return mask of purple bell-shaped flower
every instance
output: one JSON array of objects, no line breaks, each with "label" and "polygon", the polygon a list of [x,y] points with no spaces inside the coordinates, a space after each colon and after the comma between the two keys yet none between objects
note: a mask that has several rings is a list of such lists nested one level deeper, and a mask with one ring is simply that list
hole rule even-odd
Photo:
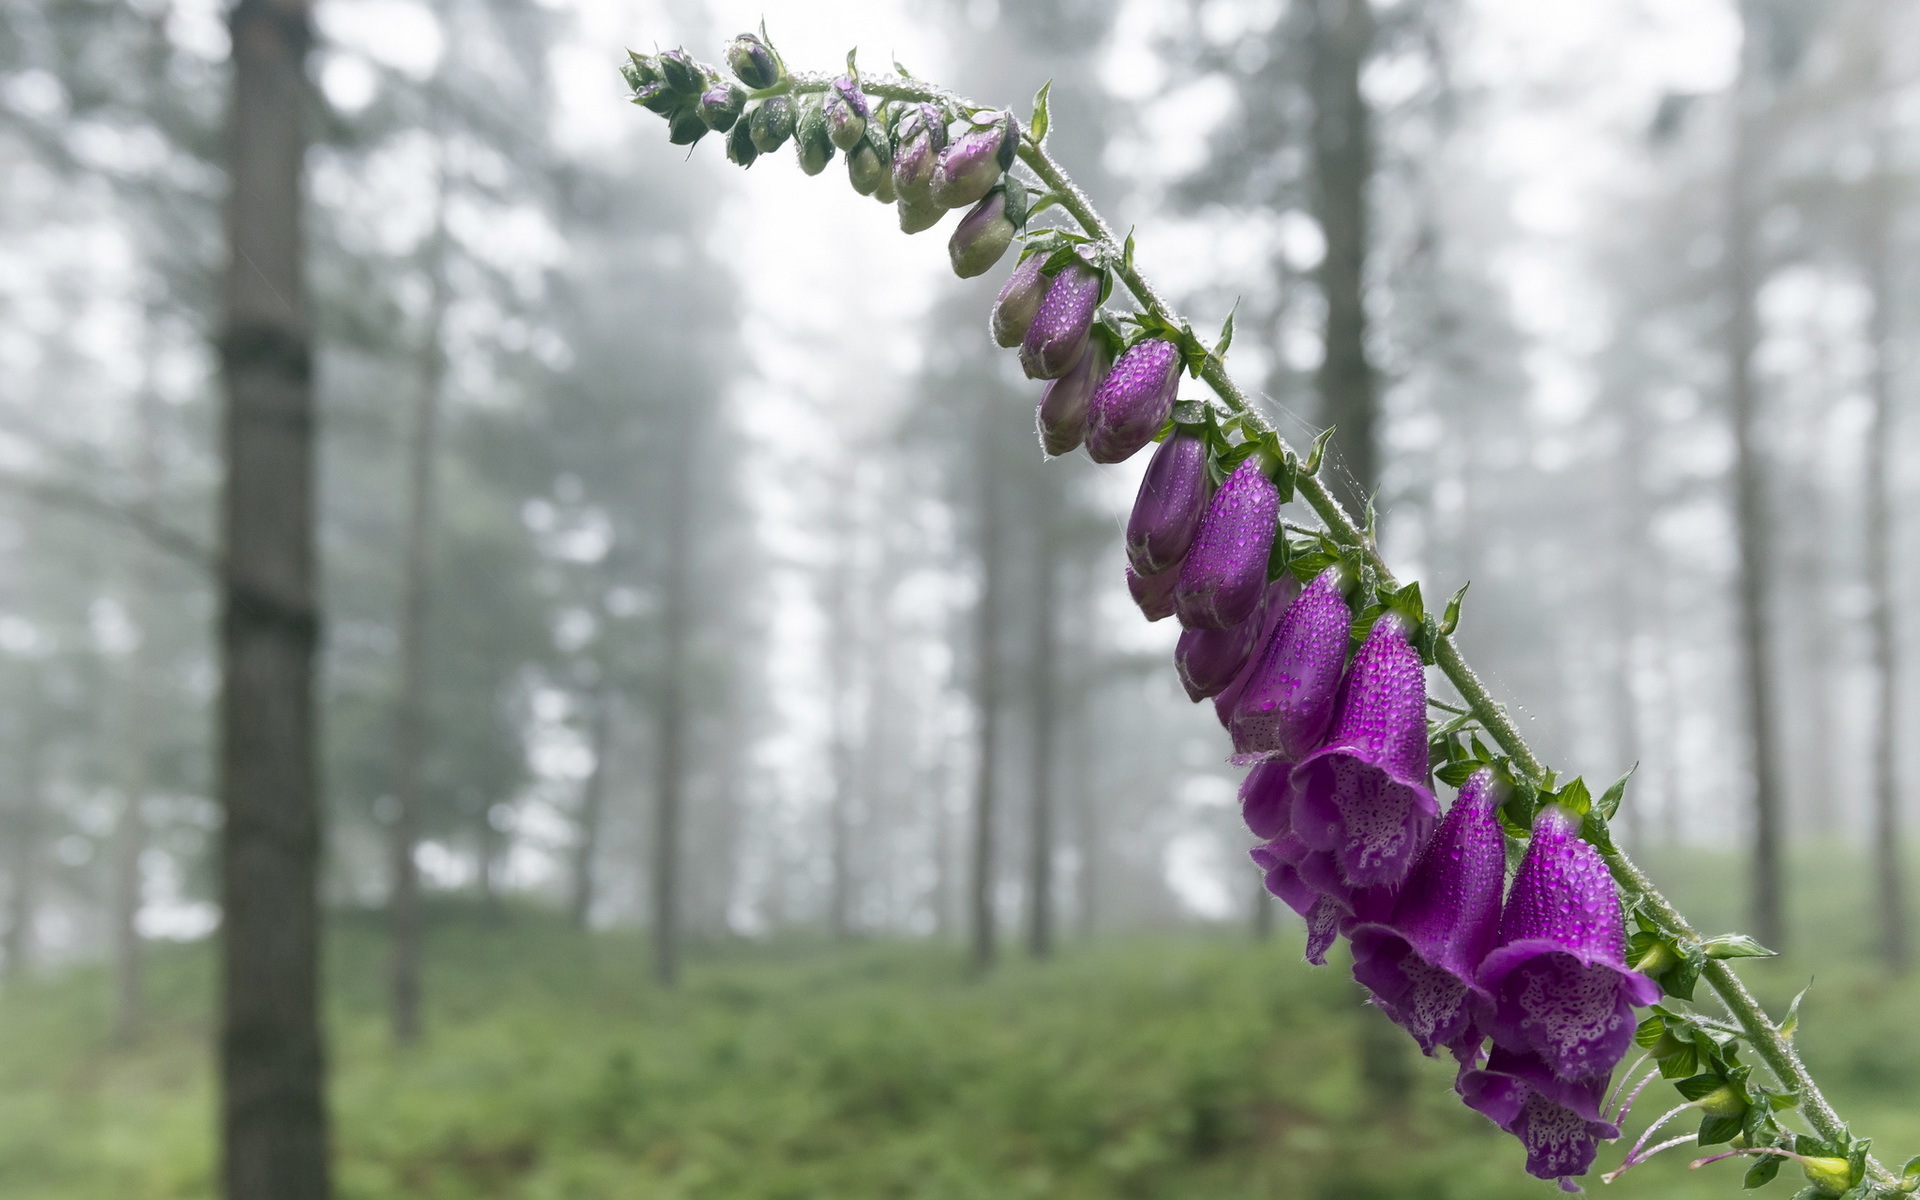
[{"label": "purple bell-shaped flower", "polygon": [[1176,669],[1190,699],[1196,703],[1216,695],[1236,679],[1257,645],[1259,635],[1266,625],[1265,603],[1272,589],[1263,590],[1261,604],[1236,626],[1225,630],[1195,628],[1185,630],[1179,638],[1175,653]]},{"label": "purple bell-shaped flower", "polygon": [[999,293],[991,313],[990,330],[996,344],[1004,348],[1013,348],[1021,345],[1051,282],[1042,272],[1046,257],[1035,253],[1018,263]]},{"label": "purple bell-shaped flower", "polygon": [[1191,545],[1212,488],[1207,473],[1207,446],[1202,439],[1176,429],[1155,452],[1144,475],[1126,530],[1126,547],[1129,560],[1137,570],[1153,573],[1167,570],[1183,558]]},{"label": "purple bell-shaped flower", "polygon": [[1655,982],[1626,966],[1623,915],[1614,882],[1598,851],[1579,837],[1579,818],[1557,805],[1549,805],[1535,819],[1530,843],[1508,897],[1497,944],[1480,967],[1478,983],[1491,999],[1487,1030],[1501,1048],[1538,1057],[1558,1078],[1582,1081],[1607,1075],[1631,1045],[1636,1026],[1632,1006],[1652,1004],[1661,994]]},{"label": "purple bell-shaped flower", "polygon": [[1253,849],[1250,855],[1265,873],[1265,888],[1306,920],[1309,932],[1306,959],[1314,965],[1324,965],[1325,954],[1337,934],[1359,922],[1384,920],[1392,911],[1396,890],[1390,887],[1356,888],[1344,880],[1330,853],[1313,850],[1288,828],[1264,844]]},{"label": "purple bell-shaped flower", "polygon": [[931,197],[942,206],[957,208],[973,204],[982,199],[1012,164],[1019,144],[1019,124],[1011,112],[1004,112],[989,125],[975,127],[964,133],[940,154],[934,168],[931,184]]},{"label": "purple bell-shaped flower", "polygon": [[1340,590],[1337,570],[1324,571],[1289,605],[1254,661],[1253,667],[1230,712],[1229,726],[1238,762],[1275,757],[1298,762],[1319,745],[1332,719],[1344,667],[1352,617]]},{"label": "purple bell-shaped flower", "polygon": [[1350,931],[1356,979],[1371,991],[1376,1004],[1415,1038],[1428,1055],[1444,1045],[1463,1061],[1477,1058],[1483,1034],[1475,1019],[1485,999],[1474,979],[1497,938],[1505,869],[1504,834],[1494,816],[1497,801],[1491,771],[1483,769],[1470,777],[1415,866],[1387,922],[1357,926]]},{"label": "purple bell-shaped flower", "polygon": [[1086,438],[1088,454],[1096,462],[1109,464],[1124,461],[1154,439],[1170,415],[1177,390],[1181,360],[1179,348],[1165,339],[1149,338],[1124,351],[1091,400]]},{"label": "purple bell-shaped flower", "polygon": [[1050,456],[1064,455],[1079,446],[1085,434],[1089,400],[1110,367],[1110,354],[1103,340],[1093,338],[1080,361],[1067,375],[1051,381],[1043,392],[1036,411],[1036,425],[1044,452]]},{"label": "purple bell-shaped flower", "polygon": [[1175,611],[1174,591],[1179,571],[1177,566],[1159,574],[1142,576],[1129,564],[1124,570],[1130,595],[1149,621],[1158,621],[1173,615]]},{"label": "purple bell-shaped flower", "polygon": [[1607,1080],[1605,1074],[1574,1082],[1558,1077],[1536,1056],[1521,1054],[1496,1046],[1483,1067],[1462,1066],[1455,1085],[1466,1104],[1521,1140],[1527,1155],[1526,1171],[1538,1178],[1561,1181],[1564,1190],[1577,1191],[1570,1180],[1590,1170],[1600,1141],[1619,1137],[1619,1127],[1605,1119],[1601,1112]]},{"label": "purple bell-shaped flower", "polygon": [[[1262,655],[1262,649],[1271,643],[1281,619],[1300,594],[1300,586],[1291,573],[1286,573],[1269,584],[1262,630],[1255,642],[1255,649],[1231,684],[1214,698],[1215,713],[1223,729],[1230,727],[1232,714],[1240,696],[1249,684]],[[1234,765],[1245,765],[1237,761]]]},{"label": "purple bell-shaped flower", "polygon": [[1323,747],[1299,761],[1294,771],[1293,827],[1311,848],[1333,853],[1345,878],[1356,886],[1397,885],[1406,878],[1439,813],[1429,785],[1425,685],[1422,662],[1399,617],[1389,612],[1378,619],[1353,661],[1341,693],[1332,731]]},{"label": "purple bell-shaped flower", "polygon": [[1244,820],[1250,832],[1264,841],[1270,841],[1284,834],[1289,828],[1289,777],[1292,764],[1282,761],[1269,761],[1254,766],[1243,780],[1238,793]]},{"label": "purple bell-shaped flower", "polygon": [[1102,273],[1077,257],[1053,277],[1023,338],[1020,357],[1023,369],[1030,378],[1055,379],[1065,375],[1078,363],[1087,346],[1102,287]]},{"label": "purple bell-shaped flower", "polygon": [[1262,470],[1257,455],[1240,463],[1205,508],[1191,548],[1183,563],[1175,595],[1179,617],[1186,628],[1226,629],[1238,624],[1256,609],[1267,585],[1267,567],[1278,518],[1279,492]]}]

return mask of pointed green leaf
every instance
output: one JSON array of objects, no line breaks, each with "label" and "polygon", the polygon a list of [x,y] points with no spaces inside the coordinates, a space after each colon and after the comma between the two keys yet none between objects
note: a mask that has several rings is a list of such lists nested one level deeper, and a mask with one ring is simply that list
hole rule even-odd
[{"label": "pointed green leaf", "polygon": [[911,73],[896,57],[892,63],[894,69],[897,75],[904,79],[911,79],[915,77]]},{"label": "pointed green leaf", "polygon": [[1777,1028],[1782,1038],[1791,1041],[1797,1029],[1800,1008],[1803,1000],[1813,986],[1811,982],[1796,994],[1789,1005],[1785,1016]]},{"label": "pointed green leaf", "polygon": [[1776,956],[1777,952],[1767,949],[1750,936],[1735,933],[1722,935],[1702,941],[1701,949],[1709,959],[1755,958]]},{"label": "pointed green leaf", "polygon": [[848,51],[845,59],[846,73],[857,83],[859,79],[859,74],[857,64],[857,45]]},{"label": "pointed green leaf", "polygon": [[1742,1132],[1742,1120],[1738,1117],[1706,1115],[1702,1120],[1697,1137],[1698,1145],[1709,1146],[1729,1141]]},{"label": "pointed green leaf", "polygon": [[1599,799],[1596,806],[1605,817],[1610,820],[1615,816],[1623,799],[1628,781],[1637,769],[1637,761],[1626,773],[1609,786]]},{"label": "pointed green leaf", "polygon": [[1027,131],[1027,135],[1034,144],[1038,145],[1044,142],[1050,126],[1049,99],[1051,79],[1042,85],[1035,96]]},{"label": "pointed green leaf", "polygon": [[1233,339],[1235,317],[1239,301],[1238,297],[1224,323],[1219,337],[1212,351],[1213,358],[1224,360]]},{"label": "pointed green leaf", "polygon": [[1453,635],[1457,628],[1463,599],[1470,585],[1470,581],[1456,591],[1445,607],[1440,626],[1440,634],[1444,637]]},{"label": "pointed green leaf", "polygon": [[1334,432],[1334,428],[1330,426],[1315,437],[1302,472],[1308,476],[1316,476],[1323,460],[1326,447]]},{"label": "pointed green leaf", "polygon": [[1903,1169],[1899,1186],[1899,1191],[1912,1192],[1920,1188],[1920,1155],[1908,1160]]},{"label": "pointed green leaf", "polygon": [[1766,1154],[1756,1157],[1745,1174],[1743,1186],[1748,1189],[1759,1188],[1772,1181],[1777,1175],[1785,1159],[1778,1155]]}]

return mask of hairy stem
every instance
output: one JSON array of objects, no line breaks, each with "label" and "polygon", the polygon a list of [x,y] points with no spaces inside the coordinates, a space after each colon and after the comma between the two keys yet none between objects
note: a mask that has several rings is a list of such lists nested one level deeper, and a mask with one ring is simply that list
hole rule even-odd
[{"label": "hairy stem", "polygon": [[[1800,1094],[1800,1110],[1811,1127],[1824,1139],[1843,1143],[1850,1137],[1846,1126],[1823,1095],[1792,1044],[1725,960],[1711,960],[1701,973],[1779,1082]],[[1182,320],[1137,269],[1123,258],[1121,240],[1063,168],[1047,152],[1044,144],[1023,137],[1018,157],[1059,200],[1059,205],[1105,250],[1112,269],[1143,310],[1176,327]],[[1435,662],[1476,718],[1529,782],[1544,784],[1548,772],[1507,713],[1468,664],[1450,635],[1436,639]],[[1295,489],[1325,524],[1329,537],[1362,555],[1384,585],[1395,580],[1373,541],[1318,478],[1301,472]],[[1699,943],[1701,935],[1623,852],[1615,849],[1604,855],[1618,886],[1631,898],[1639,900],[1667,935],[1678,941]],[[952,92],[909,79],[862,76],[861,89],[870,96],[911,103],[933,103],[959,114],[984,108]],[[1200,376],[1228,408],[1255,432],[1273,433],[1273,427],[1216,357],[1208,356]],[[830,75],[795,73],[783,90],[804,93],[824,91],[830,84]],[[1894,1181],[1890,1171],[1869,1157],[1868,1174],[1884,1182]]]}]

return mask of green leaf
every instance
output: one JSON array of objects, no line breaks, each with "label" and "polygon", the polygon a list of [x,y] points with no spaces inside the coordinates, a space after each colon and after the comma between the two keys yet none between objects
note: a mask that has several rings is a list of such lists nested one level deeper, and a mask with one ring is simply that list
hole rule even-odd
[{"label": "green leaf", "polygon": [[911,73],[896,57],[892,62],[895,73],[900,77],[904,79],[911,79],[915,77]]},{"label": "green leaf", "polygon": [[1289,565],[1297,580],[1304,585],[1309,584],[1323,572],[1340,564],[1339,556],[1323,551],[1317,551],[1295,556]]},{"label": "green leaf", "polygon": [[1697,1138],[1699,1146],[1708,1146],[1727,1142],[1742,1133],[1742,1120],[1736,1116],[1717,1116],[1707,1115],[1702,1120]]},{"label": "green leaf", "polygon": [[1626,773],[1609,786],[1600,798],[1596,806],[1606,819],[1611,820],[1616,814],[1622,801],[1628,781],[1637,769],[1637,761]]},{"label": "green leaf", "polygon": [[1235,317],[1239,301],[1237,297],[1233,306],[1223,325],[1220,335],[1211,352],[1215,359],[1224,360],[1233,339]]},{"label": "green leaf", "polygon": [[1576,815],[1584,816],[1590,811],[1592,804],[1590,793],[1582,777],[1576,777],[1561,788],[1554,796],[1554,802]]},{"label": "green leaf", "polygon": [[1721,935],[1701,942],[1701,948],[1708,959],[1760,958],[1777,956],[1777,952],[1766,948],[1747,935],[1734,933]]},{"label": "green leaf", "polygon": [[1744,1179],[1744,1188],[1751,1189],[1762,1187],[1773,1180],[1786,1160],[1778,1155],[1767,1154],[1758,1156],[1746,1172]]},{"label": "green leaf", "polygon": [[1047,80],[1040,88],[1035,96],[1028,126],[1027,135],[1034,144],[1038,145],[1044,142],[1050,126],[1049,99],[1051,80]]},{"label": "green leaf", "polygon": [[1437,770],[1435,774],[1440,781],[1452,787],[1459,788],[1477,771],[1481,768],[1481,763],[1470,761],[1451,762]]},{"label": "green leaf", "polygon": [[1697,1070],[1699,1063],[1698,1048],[1691,1044],[1682,1044],[1671,1054],[1657,1059],[1660,1074],[1664,1078],[1671,1079],[1691,1075]]},{"label": "green leaf", "polygon": [[1290,562],[1290,549],[1284,530],[1277,529],[1270,552],[1267,570],[1268,581],[1278,580],[1288,571]]},{"label": "green leaf", "polygon": [[1036,215],[1047,208],[1057,205],[1062,202],[1062,198],[1057,192],[1047,191],[1030,200],[1027,213],[1029,222]]},{"label": "green leaf", "polygon": [[1326,447],[1334,432],[1334,428],[1330,426],[1315,437],[1303,468],[1304,475],[1312,476],[1316,475],[1322,463]]},{"label": "green leaf", "polygon": [[1135,239],[1134,230],[1130,228],[1122,246],[1122,268],[1125,273],[1132,274],[1134,270],[1135,256]]},{"label": "green leaf", "polygon": [[1457,630],[1463,599],[1470,585],[1470,581],[1456,591],[1445,607],[1439,630],[1441,637],[1451,636]]},{"label": "green leaf", "polygon": [[1639,1023],[1635,1030],[1634,1043],[1644,1049],[1652,1049],[1666,1033],[1666,1021],[1662,1012],[1656,1011]]},{"label": "green leaf", "polygon": [[1689,1101],[1697,1101],[1717,1090],[1727,1082],[1715,1074],[1701,1074],[1675,1081],[1674,1086],[1683,1098]]},{"label": "green leaf", "polygon": [[1902,1170],[1899,1191],[1912,1192],[1920,1187],[1920,1156],[1916,1156],[1907,1162]]},{"label": "green leaf", "polygon": [[1809,982],[1790,1002],[1785,1016],[1778,1026],[1778,1030],[1783,1039],[1791,1041],[1797,1029],[1801,1004],[1804,998],[1811,989],[1813,983]]},{"label": "green leaf", "polygon": [[857,45],[848,51],[845,59],[846,73],[857,83],[859,79],[859,73],[857,65]]}]

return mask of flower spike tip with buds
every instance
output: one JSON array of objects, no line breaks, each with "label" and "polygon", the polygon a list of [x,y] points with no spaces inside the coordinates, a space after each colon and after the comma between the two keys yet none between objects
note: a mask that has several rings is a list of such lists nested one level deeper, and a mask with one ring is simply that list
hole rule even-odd
[{"label": "flower spike tip with buds", "polygon": [[1267,584],[1267,566],[1278,521],[1279,493],[1254,456],[1239,464],[1207,505],[1182,568],[1176,591],[1177,610],[1184,627],[1226,629],[1240,623],[1259,603]]}]

